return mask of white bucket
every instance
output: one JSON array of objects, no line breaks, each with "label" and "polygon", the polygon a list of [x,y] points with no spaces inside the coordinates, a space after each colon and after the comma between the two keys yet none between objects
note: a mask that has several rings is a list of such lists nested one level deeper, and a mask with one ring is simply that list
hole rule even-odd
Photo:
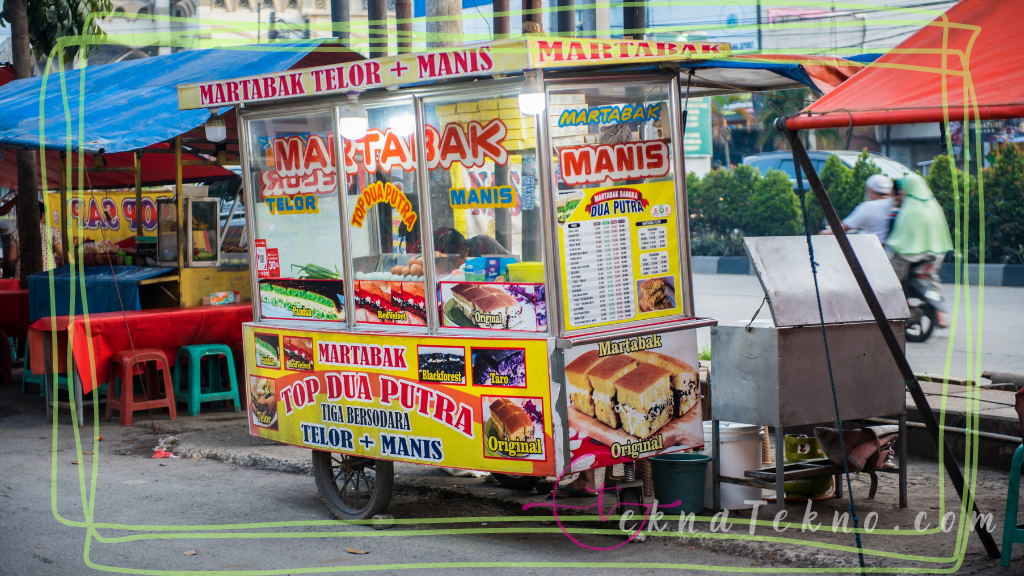
[{"label": "white bucket", "polygon": [[[719,425],[722,456],[720,467],[720,475],[744,479],[746,471],[761,468],[761,440],[764,436],[763,427],[748,424],[720,421]],[[762,489],[732,484],[721,483],[721,505],[723,509],[734,510],[753,508],[744,502],[745,500],[760,501],[762,496]],[[711,509],[713,505],[713,466],[708,466],[705,488],[704,503],[705,508]],[[713,457],[712,421],[704,421],[704,448],[703,453]]]}]

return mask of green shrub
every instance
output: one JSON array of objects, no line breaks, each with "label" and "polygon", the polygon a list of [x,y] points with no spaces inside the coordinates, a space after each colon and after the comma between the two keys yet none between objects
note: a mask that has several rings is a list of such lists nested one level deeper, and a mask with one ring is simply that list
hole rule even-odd
[{"label": "green shrub", "polygon": [[783,172],[776,170],[770,170],[765,176],[756,181],[755,190],[750,199],[744,221],[743,232],[748,236],[772,236],[801,234],[803,230],[799,202],[788,176]]},{"label": "green shrub", "polygon": [[[1024,252],[1024,153],[1016,146],[1011,144],[1000,147],[997,152],[994,165],[983,173],[987,236],[986,245],[990,253],[989,260],[1010,263],[1022,263]],[[967,238],[976,237],[973,233]]]},{"label": "green shrub", "polygon": [[[936,157],[926,180],[927,184],[942,207],[954,242],[954,248],[958,245],[956,226],[958,212],[962,235],[965,231],[967,236],[966,252],[976,262],[979,252],[979,191],[977,178],[973,176],[965,176],[964,172],[958,169],[948,155],[941,155]],[[968,197],[968,204],[966,210],[967,219],[964,221],[964,198],[965,190]]]},{"label": "green shrub", "polygon": [[746,253],[742,242],[743,236],[739,234],[721,234],[714,232],[709,232],[702,234],[693,234],[691,237],[691,255],[696,256],[744,256]]}]

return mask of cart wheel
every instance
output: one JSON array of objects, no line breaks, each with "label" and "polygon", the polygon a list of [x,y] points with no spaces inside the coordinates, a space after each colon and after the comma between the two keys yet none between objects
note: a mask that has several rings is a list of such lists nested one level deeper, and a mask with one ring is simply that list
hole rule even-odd
[{"label": "cart wheel", "polygon": [[627,488],[620,488],[618,492],[618,499],[619,503],[618,510],[619,514],[624,514],[628,510],[633,512],[633,519],[642,522],[645,510],[642,505],[643,501],[643,487],[629,487]]},{"label": "cart wheel", "polygon": [[394,469],[391,461],[366,458],[313,450],[312,455],[313,473],[319,492],[332,513],[338,518],[344,520],[368,519],[386,510],[390,502],[394,486]]},{"label": "cart wheel", "polygon": [[538,479],[536,477],[519,475],[492,473],[492,476],[503,486],[510,489],[523,490],[529,490],[534,488],[537,484]]}]

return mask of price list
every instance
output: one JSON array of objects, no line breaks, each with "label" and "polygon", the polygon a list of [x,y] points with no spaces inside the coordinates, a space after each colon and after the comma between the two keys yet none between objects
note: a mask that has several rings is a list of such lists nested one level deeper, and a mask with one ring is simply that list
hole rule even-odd
[{"label": "price list", "polygon": [[634,316],[634,292],[632,242],[629,218],[616,218],[568,223],[564,229],[564,259],[567,276],[568,305],[571,326],[576,327],[628,319]]}]

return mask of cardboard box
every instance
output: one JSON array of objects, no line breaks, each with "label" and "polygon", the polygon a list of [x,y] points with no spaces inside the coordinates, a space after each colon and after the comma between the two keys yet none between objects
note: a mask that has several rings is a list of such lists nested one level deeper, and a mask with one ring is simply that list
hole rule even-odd
[{"label": "cardboard box", "polygon": [[523,117],[519,109],[517,104],[515,108],[503,108],[499,110],[499,117],[502,119],[517,119]]},{"label": "cardboard box", "polygon": [[461,114],[461,113],[474,112],[478,111],[478,102],[474,101],[469,102],[461,102],[457,104],[457,112]]},{"label": "cardboard box", "polygon": [[471,121],[479,120],[478,112],[466,112],[458,114],[459,122],[465,124]]},{"label": "cardboard box", "polygon": [[438,116],[449,116],[453,115],[457,113],[457,107],[454,103],[450,105],[440,105],[436,107],[435,111]]},{"label": "cardboard box", "polygon": [[498,109],[514,109],[518,110],[519,108],[518,97],[514,97],[512,98],[502,98],[498,100]]},{"label": "cardboard box", "polygon": [[531,138],[527,138],[523,140],[523,145],[524,149],[529,149],[536,148],[536,139],[532,137]]},{"label": "cardboard box", "polygon": [[453,123],[459,123],[459,115],[454,115],[439,116],[440,124],[441,124],[440,128],[442,131],[446,125]]},{"label": "cardboard box", "polygon": [[570,146],[581,145],[586,143],[584,136],[581,135],[577,136],[551,137],[552,144],[556,149],[564,146]]},{"label": "cardboard box", "polygon": [[506,140],[523,140],[526,136],[524,130],[520,129],[512,129],[507,131]]},{"label": "cardboard box", "polygon": [[523,140],[518,139],[514,140],[505,139],[502,144],[505,149],[510,151],[515,150],[524,150],[524,145]]},{"label": "cardboard box", "polygon": [[482,100],[478,102],[478,110],[482,111],[485,110],[495,110],[499,109],[499,101],[496,99],[491,99],[487,100]]},{"label": "cardboard box", "polygon": [[499,109],[489,109],[478,112],[480,122],[485,124],[489,122],[494,119],[499,118]]}]

